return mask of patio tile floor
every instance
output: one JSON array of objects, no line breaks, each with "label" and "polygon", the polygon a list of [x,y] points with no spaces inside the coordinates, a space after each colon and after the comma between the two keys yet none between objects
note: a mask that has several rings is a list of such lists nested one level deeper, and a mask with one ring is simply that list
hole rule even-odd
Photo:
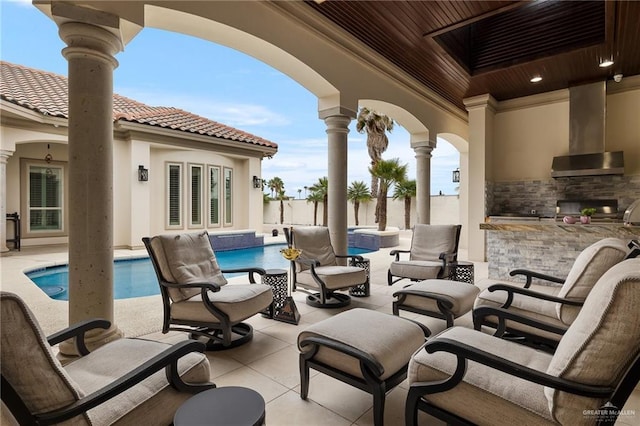
[{"label": "patio tile floor", "polygon": [[[343,309],[317,309],[305,305],[306,294],[294,291],[294,299],[302,315],[301,323],[297,326],[265,318],[258,314],[247,321],[254,327],[254,339],[249,343],[230,350],[206,353],[211,365],[211,380],[219,386],[235,385],[253,388],[263,396],[266,402],[266,424],[278,426],[317,425],[353,425],[364,426],[373,424],[371,395],[312,370],[308,401],[302,401],[299,396],[300,381],[298,367],[297,335],[306,326],[336,314]],[[27,301],[48,334],[65,327],[67,319],[66,302],[54,301],[45,296],[21,272],[41,264],[66,263],[66,247],[53,248],[23,248],[22,252],[0,258],[2,289],[20,294]],[[167,342],[177,342],[187,338],[186,333],[161,334],[161,303],[159,295],[142,298],[116,301],[115,314],[116,322],[128,337],[137,336]],[[404,284],[398,283],[392,287],[387,286],[386,275],[391,258],[388,248],[364,256],[371,259],[371,296],[366,298],[353,298],[349,308],[361,307],[391,313],[392,293]],[[404,425],[404,407],[408,386],[406,381],[388,393],[385,410],[385,425]],[[636,416],[621,417],[616,424],[623,425],[635,425],[640,417],[640,391],[637,387],[624,409],[636,411]],[[426,323],[435,334],[445,326],[443,321],[408,313],[407,317]],[[487,263],[475,263],[475,277],[478,285],[486,285]],[[143,251],[116,250],[116,257],[145,255]],[[411,234],[405,231],[401,235],[399,248],[409,248]],[[420,424],[444,424],[421,413]],[[458,320],[463,326],[471,323],[467,316]],[[460,250],[460,259],[466,261],[466,251]],[[267,242],[272,237],[264,237]]]}]

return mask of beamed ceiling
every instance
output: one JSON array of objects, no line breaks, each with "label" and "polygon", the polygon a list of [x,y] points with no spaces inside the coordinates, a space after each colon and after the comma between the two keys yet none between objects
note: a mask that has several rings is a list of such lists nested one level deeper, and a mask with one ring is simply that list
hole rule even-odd
[{"label": "beamed ceiling", "polygon": [[[400,1],[306,0],[307,5],[348,32],[442,97],[464,110],[463,98],[489,93],[498,100],[515,98],[605,79],[621,74],[627,76],[640,74],[640,1],[563,1],[553,0],[519,1]],[[600,60],[613,57],[614,65],[608,68],[599,67]],[[538,74],[543,80],[532,84],[530,79]]]}]

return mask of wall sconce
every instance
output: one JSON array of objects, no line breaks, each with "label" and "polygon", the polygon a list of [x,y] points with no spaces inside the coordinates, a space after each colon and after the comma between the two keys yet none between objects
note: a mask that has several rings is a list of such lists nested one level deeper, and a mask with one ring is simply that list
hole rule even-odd
[{"label": "wall sconce", "polygon": [[262,187],[262,180],[258,177],[254,175],[252,180],[253,184],[253,188],[257,189],[261,189]]},{"label": "wall sconce", "polygon": [[142,182],[143,181],[148,181],[149,176],[149,172],[143,165],[139,165],[138,172],[138,180]]},{"label": "wall sconce", "polygon": [[461,182],[460,181],[460,171],[458,167],[457,169],[452,172],[452,182],[457,183]]}]

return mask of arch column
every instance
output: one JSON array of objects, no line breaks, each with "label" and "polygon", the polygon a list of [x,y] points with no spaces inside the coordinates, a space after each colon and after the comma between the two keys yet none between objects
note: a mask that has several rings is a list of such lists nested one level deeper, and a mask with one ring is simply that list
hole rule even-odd
[{"label": "arch column", "polygon": [[411,147],[415,150],[416,166],[416,207],[417,219],[416,223],[423,224],[430,224],[430,193],[431,171],[431,153],[436,146],[436,142],[427,140],[422,141],[411,141]]},{"label": "arch column", "polygon": [[[115,34],[99,26],[78,22],[66,22],[59,25],[59,35],[67,45],[61,52],[68,62],[69,106],[69,128],[68,133],[69,167],[69,324],[95,317],[111,320],[110,329],[96,331],[88,336],[88,344],[93,348],[121,337],[122,333],[114,323],[113,278],[113,226],[114,222],[113,199],[113,71],[118,64],[113,55],[122,49],[122,41]],[[66,342],[60,348],[63,355],[77,355],[76,349],[72,343]],[[87,10],[86,19],[90,21],[91,13]]]},{"label": "arch column", "polygon": [[12,151],[1,149],[0,152],[0,252],[7,252],[10,250],[6,245],[7,232],[6,231],[6,213],[7,203],[6,174],[8,158],[14,153]]},{"label": "arch column", "polygon": [[327,128],[326,132],[328,136],[328,225],[335,252],[343,255],[347,254],[348,247],[347,224],[347,166],[348,136],[350,120],[355,117],[355,112],[352,117],[343,113],[335,114],[320,116],[325,121]]}]

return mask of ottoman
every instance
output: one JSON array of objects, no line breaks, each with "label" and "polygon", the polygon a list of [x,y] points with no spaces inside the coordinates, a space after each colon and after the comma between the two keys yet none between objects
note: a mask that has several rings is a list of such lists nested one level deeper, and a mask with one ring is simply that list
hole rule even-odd
[{"label": "ottoman", "polygon": [[478,287],[469,283],[440,279],[429,279],[412,284],[392,295],[398,299],[393,302],[393,314],[398,316],[400,310],[408,311],[446,320],[448,328],[453,326],[454,319],[467,313],[472,309],[475,300],[480,291]]},{"label": "ottoman", "polygon": [[312,325],[298,335],[298,346],[300,353],[301,398],[307,400],[309,385],[309,369],[312,368],[373,395],[374,425],[383,426],[385,397],[387,392],[403,381],[407,376],[407,367],[413,353],[424,344],[426,338],[430,333],[426,327],[406,319],[376,311],[360,308],[356,308],[341,313]]}]

